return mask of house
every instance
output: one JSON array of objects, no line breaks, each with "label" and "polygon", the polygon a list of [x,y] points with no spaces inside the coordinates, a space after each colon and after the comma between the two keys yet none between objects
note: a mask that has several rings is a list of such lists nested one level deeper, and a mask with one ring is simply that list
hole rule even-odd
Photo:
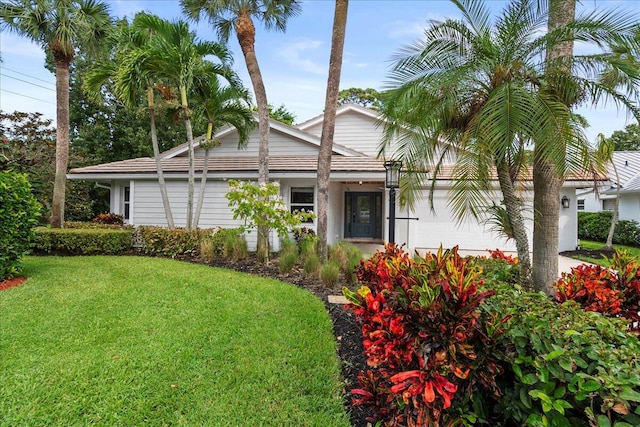
[{"label": "house", "polygon": [[[331,167],[330,204],[328,215],[328,240],[330,244],[344,239],[356,242],[384,243],[389,237],[389,190],[385,186],[384,160],[376,157],[382,132],[376,112],[353,104],[338,107]],[[458,245],[462,250],[483,252],[490,248],[515,251],[515,244],[494,233],[484,221],[468,220],[458,223],[452,216],[446,199],[452,182],[448,167],[438,179],[433,199],[433,211],[426,195],[414,209],[396,207],[395,242],[406,244],[409,249],[425,250]],[[281,195],[290,209],[316,210],[316,170],[323,116],[319,116],[292,127],[271,119],[269,150],[270,180],[280,183]],[[110,207],[112,212],[123,215],[133,225],[166,225],[153,158],[139,158],[73,169],[67,178],[92,181],[110,189]],[[228,127],[219,130],[215,136],[222,143],[210,151],[209,169],[202,213],[199,224],[201,228],[239,226],[239,220],[234,220],[225,195],[229,179],[257,180],[258,154],[258,130],[254,130],[245,149],[238,150],[235,129]],[[176,227],[186,223],[188,147],[184,144],[162,153],[162,163]],[[588,186],[588,178],[578,177],[565,182],[561,196],[569,200],[569,207],[560,210],[560,250],[573,250],[578,245],[575,189]],[[196,190],[202,169],[204,151],[198,147],[200,138],[195,140]],[[531,190],[523,193],[528,212],[533,213]],[[250,246],[255,247],[255,232],[247,235]],[[527,222],[531,243],[532,214]],[[272,236],[272,246],[278,247],[277,239]],[[316,223],[305,225],[315,229]]]},{"label": "house", "polygon": [[618,187],[620,188],[619,218],[623,220],[631,220],[640,221],[640,151],[615,151],[612,158],[613,164],[608,165],[607,172],[608,182],[598,186],[598,191],[595,191],[593,183],[589,187],[577,190],[577,211],[593,212],[604,211],[610,211],[614,210]]}]

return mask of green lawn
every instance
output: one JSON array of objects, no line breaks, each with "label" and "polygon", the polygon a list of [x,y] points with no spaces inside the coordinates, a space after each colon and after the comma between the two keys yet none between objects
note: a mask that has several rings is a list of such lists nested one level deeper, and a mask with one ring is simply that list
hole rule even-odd
[{"label": "green lawn", "polygon": [[[604,246],[604,242],[598,242],[585,240],[581,240],[580,242],[582,249],[595,250],[600,249]],[[614,249],[627,251],[640,260],[640,248],[637,247],[614,244]],[[588,262],[604,266],[609,268],[609,263],[604,259],[597,259],[589,257],[582,256],[578,256],[577,259]]]},{"label": "green lawn", "polygon": [[342,405],[342,386],[331,323],[321,301],[307,292],[280,282],[213,268],[164,259],[107,256],[103,257],[27,257],[25,275],[31,279],[21,286],[0,292],[0,426],[88,425],[121,426],[143,425],[148,426],[349,426],[348,417]]}]

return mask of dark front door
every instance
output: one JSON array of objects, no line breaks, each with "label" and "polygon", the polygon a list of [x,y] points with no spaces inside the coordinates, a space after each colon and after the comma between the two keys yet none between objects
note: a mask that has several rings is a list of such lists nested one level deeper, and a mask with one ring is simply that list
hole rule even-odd
[{"label": "dark front door", "polygon": [[345,195],[345,238],[382,238],[382,193],[378,192],[347,192]]}]

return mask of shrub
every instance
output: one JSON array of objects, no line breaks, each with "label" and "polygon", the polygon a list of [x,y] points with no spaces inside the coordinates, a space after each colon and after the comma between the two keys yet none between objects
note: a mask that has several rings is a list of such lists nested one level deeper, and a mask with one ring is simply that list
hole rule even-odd
[{"label": "shrub", "polygon": [[330,253],[330,258],[336,260],[339,264],[341,270],[347,282],[351,284],[356,282],[356,267],[359,265],[363,258],[362,252],[358,247],[348,242],[342,241],[337,243]]},{"label": "shrub", "polygon": [[314,252],[307,254],[304,258],[302,262],[304,271],[307,276],[313,278],[317,277],[320,271],[321,265],[320,259],[318,255]]},{"label": "shrub", "polygon": [[[578,212],[578,236],[580,239],[593,240],[603,242],[607,239],[610,227],[612,216],[612,212],[606,211],[600,212]],[[640,245],[640,226],[637,221],[631,220],[619,220],[614,231],[613,243],[627,245],[632,245],[636,246]]]},{"label": "shrub", "polygon": [[318,239],[315,235],[307,234],[302,239],[299,244],[299,252],[302,259],[303,260],[310,256],[317,255],[317,249]]},{"label": "shrub", "polygon": [[324,287],[331,288],[336,285],[340,276],[340,267],[336,261],[331,261],[321,266],[320,271],[320,278]]},{"label": "shrub", "polygon": [[298,254],[295,252],[285,252],[281,253],[278,259],[278,266],[280,273],[287,274],[291,272],[295,266],[298,260]]},{"label": "shrub", "polygon": [[26,175],[9,172],[0,172],[0,281],[14,277],[22,270],[22,257],[28,252],[30,242],[33,238],[33,228],[37,223],[39,212],[39,206],[31,191],[31,187]]},{"label": "shrub", "polygon": [[293,231],[294,239],[299,246],[301,243],[307,236],[313,237],[317,236],[314,230],[310,228],[306,227],[301,227],[297,228],[294,228]]},{"label": "shrub", "polygon": [[573,300],[556,305],[543,293],[527,293],[511,285],[496,285],[496,295],[486,300],[482,308],[496,317],[508,319],[504,325],[505,333],[496,337],[503,347],[509,350],[505,355],[505,375],[498,379],[503,394],[495,410],[504,415],[506,425],[587,427],[594,426],[640,426],[640,341],[625,331],[625,325],[620,320],[607,318],[598,313],[584,311]]},{"label": "shrub", "polygon": [[630,329],[640,331],[640,266],[635,258],[626,252],[615,251],[611,261],[611,269],[595,265],[581,265],[571,269],[571,273],[563,273],[555,286],[557,290],[556,297],[559,302],[570,300],[575,301],[587,311],[594,311],[613,316],[619,316],[628,320]]},{"label": "shrub", "polygon": [[142,239],[142,252],[148,255],[169,257],[173,258],[181,256],[195,256],[199,255],[200,245],[201,241],[211,235],[212,230],[189,230],[177,228],[172,230],[167,228],[154,226],[140,226],[137,230]]},{"label": "shrub", "polygon": [[100,213],[93,218],[91,222],[98,224],[123,225],[124,223],[124,218],[122,215],[118,215],[113,213],[107,213]]},{"label": "shrub", "polygon": [[89,229],[128,229],[132,230],[135,228],[131,225],[115,224],[107,224],[92,222],[70,221],[65,221],[64,228],[69,229],[76,229],[80,228]]},{"label": "shrub", "polygon": [[130,252],[132,248],[132,238],[133,234],[132,230],[88,229],[57,229],[38,227],[32,247],[34,253],[42,255],[109,255],[122,254]]},{"label": "shrub", "polygon": [[218,229],[210,239],[212,243],[214,254],[219,257],[230,260],[237,260],[246,258],[248,255],[248,246],[243,232],[240,229],[234,228],[232,229]]},{"label": "shrub", "polygon": [[494,379],[501,373],[495,336],[500,334],[500,321],[479,310],[480,305],[492,292],[478,290],[480,269],[471,260],[460,257],[456,248],[412,259],[395,245],[388,244],[383,252],[379,251],[357,269],[358,280],[364,285],[355,293],[344,288],[343,292],[362,325],[363,343],[369,369],[359,375],[361,388],[351,390],[355,404],[366,404],[374,407],[376,419],[384,426],[408,426],[469,425],[488,421],[488,412],[483,399],[500,394]]}]

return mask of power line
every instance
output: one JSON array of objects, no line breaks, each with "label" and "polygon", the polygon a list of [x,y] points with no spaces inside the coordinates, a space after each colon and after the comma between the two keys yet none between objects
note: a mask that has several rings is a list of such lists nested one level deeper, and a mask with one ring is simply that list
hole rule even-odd
[{"label": "power line", "polygon": [[22,72],[5,67],[0,67],[0,70],[4,69],[5,70],[24,76],[29,78],[43,82],[44,82],[53,86],[55,86],[55,84],[50,81],[33,76],[26,74]]},{"label": "power line", "polygon": [[18,78],[4,74],[0,73],[0,76],[2,76],[13,79],[19,81],[35,86],[42,88],[47,90],[54,91],[54,89],[44,86],[34,83],[28,81],[23,79]]},{"label": "power line", "polygon": [[57,105],[56,104],[49,101],[22,94],[4,89],[0,89],[0,91],[1,91],[13,94],[14,95],[20,96],[43,102],[48,104],[55,105]]}]

